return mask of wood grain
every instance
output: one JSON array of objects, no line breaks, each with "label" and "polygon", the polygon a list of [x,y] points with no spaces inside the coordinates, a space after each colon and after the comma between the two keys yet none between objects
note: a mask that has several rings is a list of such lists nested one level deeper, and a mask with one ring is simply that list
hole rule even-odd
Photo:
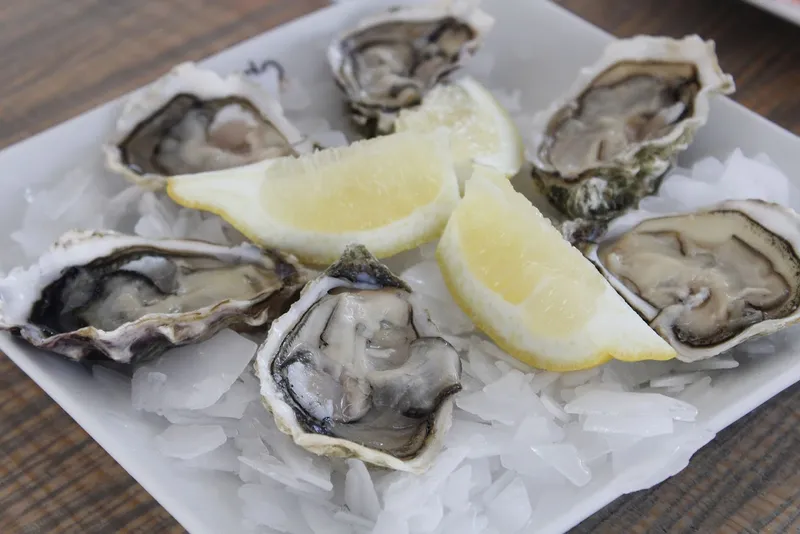
[{"label": "wood grain", "polygon": [[[172,0],[168,3],[139,0],[5,0],[0,9],[0,147],[18,141],[155,79],[177,62],[199,59],[326,4],[324,0]],[[5,356],[0,355],[0,533],[37,533],[184,532],[180,526],[136,482]],[[777,533],[800,532],[800,386],[794,386],[724,431],[694,457],[686,470],[652,489],[625,496],[572,530],[576,533]],[[735,75],[738,88],[735,100],[800,135],[800,29],[740,1],[692,0],[562,0],[558,3],[621,38],[642,33],[682,36],[693,32],[715,40],[723,69]]]}]

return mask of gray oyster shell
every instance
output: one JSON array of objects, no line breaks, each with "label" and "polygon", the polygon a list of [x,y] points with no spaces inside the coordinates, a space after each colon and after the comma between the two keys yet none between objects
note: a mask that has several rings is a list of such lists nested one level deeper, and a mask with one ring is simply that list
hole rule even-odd
[{"label": "gray oyster shell", "polygon": [[444,80],[474,54],[494,22],[492,17],[477,8],[479,1],[441,0],[430,4],[395,7],[360,20],[355,26],[335,38],[329,46],[327,56],[335,81],[347,98],[354,122],[363,129],[367,136],[391,133],[398,113],[402,109],[419,105],[427,92]]},{"label": "gray oyster shell", "polygon": [[313,148],[311,143],[285,116],[279,100],[265,89],[238,73],[222,77],[213,71],[201,68],[189,61],[176,66],[162,77],[133,94],[125,102],[114,138],[104,146],[108,168],[150,191],[164,189],[168,176],[192,174],[243,166],[267,159],[310,152]]},{"label": "gray oyster shell", "polygon": [[397,470],[421,473],[429,467],[442,447],[444,436],[451,424],[454,394],[460,390],[461,363],[457,352],[441,335],[408,286],[374,258],[363,245],[349,245],[338,261],[303,289],[300,299],[271,326],[267,339],[258,350],[256,360],[263,402],[272,413],[278,427],[300,446],[316,454],[335,457],[354,457],[375,465]]},{"label": "gray oyster shell", "polygon": [[607,222],[638,205],[640,199],[657,191],[664,175],[674,164],[678,154],[691,143],[697,130],[708,121],[710,99],[715,95],[732,93],[735,89],[732,77],[720,70],[713,43],[694,35],[679,39],[663,37],[639,36],[610,43],[596,64],[582,70],[569,93],[535,116],[531,156],[533,178],[538,187],[565,219],[561,229],[566,238],[575,243],[595,240],[604,232]]},{"label": "gray oyster shell", "polygon": [[124,364],[150,359],[173,347],[203,341],[224,328],[263,327],[285,310],[298,295],[309,274],[293,257],[246,244],[229,247],[191,240],[149,239],[107,231],[71,231],[63,235],[30,269],[16,268],[0,281],[0,329],[10,331],[34,346],[54,352],[73,360],[109,360]]},{"label": "gray oyster shell", "polygon": [[689,362],[714,357],[748,340],[776,332],[800,321],[800,216],[789,208],[759,200],[731,200],[692,212],[643,219],[632,212],[630,219],[641,221],[631,226],[631,222],[613,224],[599,244],[588,245],[586,254],[610,283],[656,332],[676,350],[680,360]]}]

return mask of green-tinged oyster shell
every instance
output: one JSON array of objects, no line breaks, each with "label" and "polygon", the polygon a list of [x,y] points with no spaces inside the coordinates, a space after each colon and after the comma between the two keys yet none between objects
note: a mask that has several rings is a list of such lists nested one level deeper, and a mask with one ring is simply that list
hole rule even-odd
[{"label": "green-tinged oyster shell", "polygon": [[606,222],[636,206],[640,199],[657,191],[664,175],[674,164],[678,154],[689,146],[696,132],[708,119],[710,98],[714,95],[731,93],[734,89],[733,79],[721,70],[715,54],[713,41],[703,41],[699,36],[689,36],[679,40],[663,37],[640,36],[611,43],[596,64],[583,70],[566,97],[555,102],[535,118],[532,175],[538,187],[567,221],[561,231],[574,242],[595,238],[602,234]]}]

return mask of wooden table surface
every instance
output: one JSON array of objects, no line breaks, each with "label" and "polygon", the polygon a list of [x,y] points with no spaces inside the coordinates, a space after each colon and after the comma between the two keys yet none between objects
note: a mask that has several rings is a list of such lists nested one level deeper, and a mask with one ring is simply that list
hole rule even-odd
[{"label": "wooden table surface", "polygon": [[[150,81],[182,60],[197,60],[325,5],[325,0],[205,0],[3,0],[0,11],[0,147],[19,141]],[[7,358],[0,353],[0,533],[40,533],[183,532],[182,528],[100,447]],[[575,533],[715,532],[800,533],[800,388],[797,384],[718,435],[715,440],[695,455],[687,469],[654,488],[621,498],[574,529]],[[737,0],[559,0],[562,5],[621,38],[641,33],[681,36],[692,32],[715,40],[722,67],[735,76],[738,89],[733,99],[800,135],[800,29]]]}]

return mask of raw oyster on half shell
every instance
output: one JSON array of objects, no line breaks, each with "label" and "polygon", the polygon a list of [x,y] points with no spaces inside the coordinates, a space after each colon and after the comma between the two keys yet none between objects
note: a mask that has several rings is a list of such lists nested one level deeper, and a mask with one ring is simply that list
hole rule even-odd
[{"label": "raw oyster on half shell", "polygon": [[391,133],[399,110],[420,104],[425,94],[462,65],[480,46],[485,35],[494,24],[493,18],[477,8],[478,1],[442,0],[431,4],[396,7],[360,20],[356,25],[333,40],[329,46],[327,56],[336,83],[345,94],[355,123],[363,128],[368,136]]},{"label": "raw oyster on half shell", "polygon": [[599,245],[589,245],[587,255],[614,287],[678,353],[678,358],[684,361],[695,361],[718,355],[751,338],[767,335],[800,321],[800,216],[791,209],[759,200],[737,200],[724,202],[695,212],[647,219],[626,231],[612,227]]},{"label": "raw oyster on half shell", "polygon": [[190,62],[175,66],[168,74],[129,97],[117,122],[117,132],[114,140],[105,146],[108,167],[147,189],[162,189],[168,176],[193,174],[242,166],[268,159],[310,152],[313,144],[288,121],[278,100],[267,91],[240,74],[232,74],[224,78],[212,71],[200,68]]},{"label": "raw oyster on half shell", "polygon": [[715,52],[714,42],[692,35],[679,40],[663,37],[640,36],[611,43],[595,65],[583,70],[567,95],[536,116],[534,121],[533,178],[542,192],[565,218],[562,233],[573,242],[591,241],[603,232],[608,221],[637,205],[640,199],[657,191],[663,176],[675,162],[678,153],[690,144],[697,129],[707,123],[710,99],[713,95],[733,93],[733,78],[721,70]]},{"label": "raw oyster on half shell", "polygon": [[132,363],[155,357],[171,347],[203,341],[224,328],[263,326],[282,313],[298,295],[309,274],[293,257],[247,244],[229,247],[189,240],[149,239],[107,231],[71,231],[63,235],[30,269],[15,268],[0,283],[0,329],[9,330],[33,345],[78,360],[109,359],[119,363]]},{"label": "raw oyster on half shell", "polygon": [[452,418],[452,396],[460,390],[461,363],[457,351],[443,338],[408,286],[380,263],[362,245],[350,245],[340,259],[303,289],[300,299],[281,317],[272,324],[267,339],[258,350],[256,368],[261,381],[261,393],[279,428],[303,448],[320,455],[357,458],[375,465],[419,473],[427,469],[440,449]]}]

